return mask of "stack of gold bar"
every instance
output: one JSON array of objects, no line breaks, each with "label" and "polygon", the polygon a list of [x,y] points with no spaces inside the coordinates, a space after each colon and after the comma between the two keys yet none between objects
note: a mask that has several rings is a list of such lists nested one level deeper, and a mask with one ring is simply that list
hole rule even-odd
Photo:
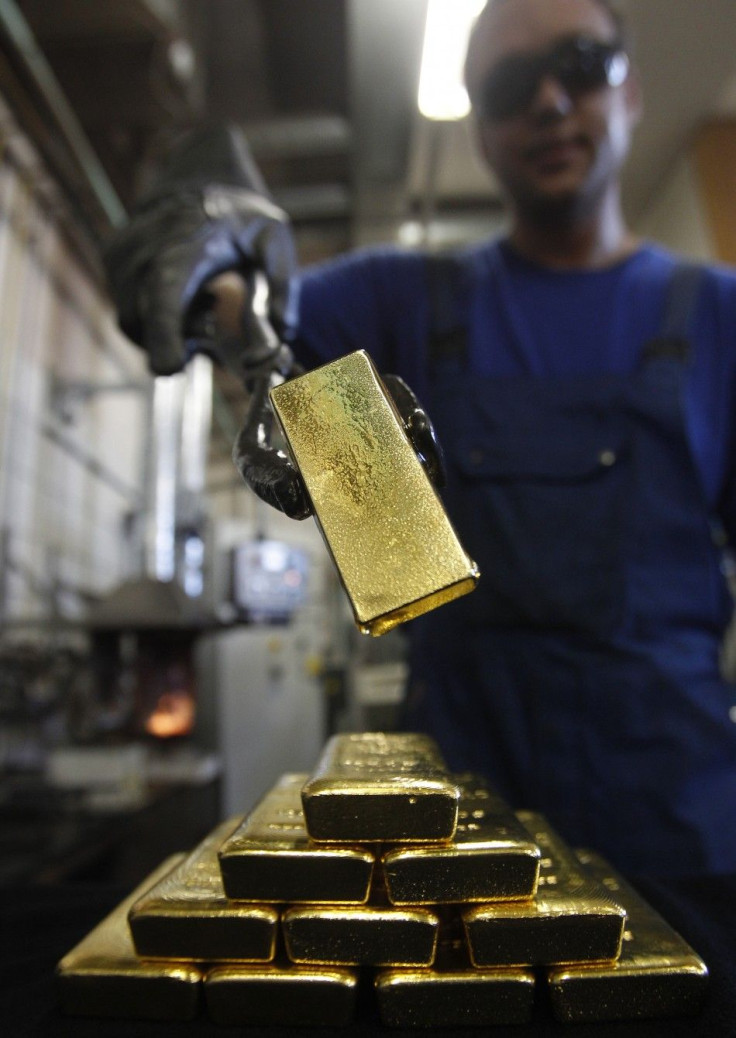
[{"label": "stack of gold bar", "polygon": [[539,814],[512,811],[481,778],[449,774],[433,741],[419,734],[358,733],[332,737],[312,774],[285,774],[248,815],[222,822],[191,853],[168,860],[67,955],[57,968],[61,1005],[69,1014],[185,1020],[203,1013],[224,1026],[347,1026],[355,1017],[359,983],[372,990],[378,1016],[385,1027],[489,1026],[530,1022],[536,1014],[550,1012],[560,1021],[591,1021],[681,1015],[697,1012],[704,994],[708,971],[698,955],[600,859],[590,852],[572,852]]}]

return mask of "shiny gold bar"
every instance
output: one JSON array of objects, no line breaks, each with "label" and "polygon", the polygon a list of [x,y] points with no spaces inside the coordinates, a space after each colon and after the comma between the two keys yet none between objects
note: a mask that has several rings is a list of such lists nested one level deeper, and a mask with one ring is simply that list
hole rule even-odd
[{"label": "shiny gold bar", "polygon": [[524,1024],[530,1022],[533,1014],[535,994],[535,974],[531,969],[512,967],[490,969],[473,967],[462,931],[456,932],[455,927],[443,925],[438,942],[436,957],[432,966],[423,968],[395,968],[377,971],[374,982],[380,1020],[386,1027],[465,1027]]},{"label": "shiny gold bar", "polygon": [[627,910],[627,922],[620,958],[613,963],[604,965],[568,966],[548,971],[548,982],[553,1013],[562,1022],[597,1022],[630,1019],[644,1019],[693,1015],[700,1009],[707,989],[708,971],[705,963],[680,935],[621,878],[602,858],[588,851],[578,851],[578,857],[588,871],[611,892],[612,896]]},{"label": "shiny gold bar", "polygon": [[383,887],[374,883],[369,903],[363,906],[292,906],[285,911],[281,919],[287,956],[292,962],[344,965],[388,966],[401,965],[430,965],[434,958],[440,923],[439,915],[425,908],[397,908],[389,905]]},{"label": "shiny gold bar", "polygon": [[346,1027],[354,1018],[358,987],[358,975],[356,970],[340,967],[297,966],[284,961],[267,965],[217,966],[207,973],[204,984],[206,1005],[210,1018],[216,1023],[227,1026],[267,1026],[300,1027],[321,1026]]},{"label": "shiny gold bar", "polygon": [[329,842],[403,842],[447,840],[453,836],[456,825],[460,790],[447,770],[435,742],[427,736],[415,733],[365,733],[337,734],[328,741],[314,770],[302,789],[302,801],[307,830],[314,840]]},{"label": "shiny gold bar", "polygon": [[303,477],[313,505],[315,517],[352,606],[357,626],[365,633],[379,635],[404,622],[473,590],[479,577],[477,567],[463,549],[439,499],[410,442],[401,419],[366,351],[357,351],[271,389],[270,398],[293,459]]},{"label": "shiny gold bar", "polygon": [[182,962],[154,962],[141,960],[136,954],[127,922],[128,911],[133,903],[182,860],[183,854],[168,859],[144,881],[70,951],[60,961],[56,970],[57,990],[62,1011],[70,1015],[159,1020],[191,1020],[198,1012],[202,975],[196,967]]},{"label": "shiny gold bar", "polygon": [[267,961],[273,958],[278,930],[278,912],[273,906],[242,904],[230,900],[225,896],[217,855],[220,845],[243,818],[222,822],[174,869],[133,905],[129,914],[129,923],[138,955],[147,957],[198,961],[235,960]]},{"label": "shiny gold bar", "polygon": [[392,848],[383,853],[382,860],[389,900],[395,904],[464,903],[503,900],[530,899],[536,891],[539,872],[540,851],[509,805],[480,777],[465,773],[454,777],[461,791],[456,832],[451,843]]},{"label": "shiny gold bar", "polygon": [[473,963],[478,966],[517,965],[546,965],[616,959],[620,952],[626,914],[624,909],[613,900],[606,888],[586,872],[570,848],[551,828],[542,816],[531,812],[519,812],[519,817],[543,853],[537,892],[531,901],[488,904],[466,910],[462,913]]},{"label": "shiny gold bar", "polygon": [[261,902],[364,903],[368,897],[375,856],[366,847],[321,845],[311,840],[307,832],[302,808],[301,790],[309,775],[288,773],[283,775],[244,821],[222,844],[218,855],[225,893],[229,898]]}]

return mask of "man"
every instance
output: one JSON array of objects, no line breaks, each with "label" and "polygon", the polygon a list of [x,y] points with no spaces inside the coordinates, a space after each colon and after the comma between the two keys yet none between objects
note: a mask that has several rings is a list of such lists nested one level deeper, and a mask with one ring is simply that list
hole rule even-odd
[{"label": "man", "polygon": [[628,871],[669,873],[736,870],[736,728],[729,718],[734,692],[718,675],[718,649],[732,607],[721,569],[721,547],[736,534],[733,425],[736,354],[736,278],[722,270],[694,271],[632,236],[622,217],[618,176],[642,105],[619,20],[607,0],[491,0],[473,30],[466,70],[482,152],[504,187],[512,219],[509,237],[433,263],[420,254],[381,250],[356,254],[303,275],[294,351],[308,365],[364,347],[382,371],[398,371],[426,404],[446,454],[446,503],[463,542],[484,575],[476,592],[411,623],[411,676],[405,724],[435,735],[452,767],[483,771],[515,806],[541,809],[571,842],[595,847]]},{"label": "man", "polygon": [[[466,81],[478,118],[478,136],[484,156],[505,187],[515,220],[511,239],[517,250],[529,258],[557,268],[603,266],[628,255],[638,246],[622,220],[617,175],[629,149],[631,133],[640,116],[641,104],[638,80],[629,65],[620,24],[607,4],[537,4],[524,19],[520,8],[501,2],[492,3],[475,29],[466,62]],[[600,46],[613,48],[600,55]]]}]

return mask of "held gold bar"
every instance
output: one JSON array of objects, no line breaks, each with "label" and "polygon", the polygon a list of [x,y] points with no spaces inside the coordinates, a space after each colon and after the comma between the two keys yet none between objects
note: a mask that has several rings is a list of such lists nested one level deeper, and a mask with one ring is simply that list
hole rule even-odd
[{"label": "held gold bar", "polygon": [[181,1021],[194,1019],[199,1005],[202,975],[196,967],[184,962],[153,962],[140,959],[136,954],[127,922],[129,908],[151,886],[156,883],[182,860],[183,854],[168,859],[141,884],[88,934],[59,963],[55,972],[61,1010],[71,1015]]},{"label": "held gold bar", "polygon": [[340,967],[300,966],[285,962],[264,965],[218,966],[207,972],[204,983],[206,1005],[211,1020],[223,1026],[346,1027],[354,1017],[358,986],[357,970]]},{"label": "held gold bar", "polygon": [[679,934],[622,879],[602,858],[588,851],[579,851],[577,855],[588,871],[610,891],[612,895],[627,911],[627,924],[620,957],[614,963],[585,966],[572,965],[549,970],[548,979],[553,1015],[562,1022],[596,1022],[692,1015],[700,1009],[708,984],[708,971],[704,962]]},{"label": "held gold bar", "polygon": [[409,1027],[467,1027],[522,1024],[530,1022],[533,1014],[535,993],[535,975],[531,969],[507,968],[481,969],[472,966],[464,939],[441,934],[434,963],[431,967],[413,969],[397,968],[377,971],[374,981],[379,1016],[384,1026],[400,1028]]},{"label": "held gold bar", "polygon": [[616,959],[620,952],[626,913],[602,884],[585,871],[573,852],[551,828],[542,816],[531,812],[519,812],[520,819],[542,851],[538,888],[535,897],[529,901],[489,904],[468,909],[462,913],[473,963],[478,966],[513,965],[543,965]]},{"label": "held gold bar", "polygon": [[463,549],[439,499],[410,442],[401,419],[366,351],[357,351],[271,389],[270,398],[292,456],[308,490],[318,524],[352,606],[356,623],[363,632],[377,635],[474,589],[479,576],[478,569]]},{"label": "held gold bar", "polygon": [[292,962],[344,965],[383,966],[406,965],[430,965],[434,958],[440,922],[438,915],[426,908],[397,908],[389,905],[383,890],[374,886],[369,903],[363,906],[292,906],[283,913],[282,925],[287,955]]},{"label": "held gold bar", "polygon": [[455,831],[460,790],[447,770],[436,743],[430,737],[415,733],[368,733],[337,734],[328,740],[314,770],[302,789],[302,800],[307,829],[312,839],[329,842],[427,842],[450,839]]},{"label": "held gold bar", "polygon": [[267,961],[273,958],[278,930],[278,911],[271,905],[240,904],[225,897],[217,856],[218,848],[243,817],[221,823],[174,869],[133,905],[129,914],[129,922],[137,953],[146,957],[200,961],[237,960]]},{"label": "held gold bar", "polygon": [[540,851],[510,807],[478,776],[463,774],[455,777],[461,791],[456,832],[451,843],[391,848],[381,855],[389,900],[395,904],[463,903],[501,900],[529,899],[536,891],[539,873]]},{"label": "held gold bar", "polygon": [[302,808],[301,790],[309,775],[288,773],[283,775],[244,821],[222,844],[218,854],[225,893],[230,898],[261,902],[364,903],[368,897],[375,856],[365,847],[324,845],[317,844],[308,836]]}]

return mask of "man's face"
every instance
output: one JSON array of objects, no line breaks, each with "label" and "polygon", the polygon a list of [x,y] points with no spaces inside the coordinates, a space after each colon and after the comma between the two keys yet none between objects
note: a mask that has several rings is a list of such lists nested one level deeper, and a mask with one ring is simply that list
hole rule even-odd
[{"label": "man's face", "polygon": [[[519,212],[550,212],[562,206],[585,210],[587,205],[594,205],[615,181],[629,147],[631,133],[641,112],[636,79],[630,74],[620,86],[602,86],[581,92],[567,89],[552,72],[542,74],[531,98],[517,111],[496,118],[478,112],[478,134],[482,152]],[[615,42],[616,29],[604,8],[594,0],[503,0],[482,23],[468,59],[467,76],[471,96],[476,97],[489,74],[509,58],[538,56],[549,52],[559,41],[581,39],[607,43]]]}]

